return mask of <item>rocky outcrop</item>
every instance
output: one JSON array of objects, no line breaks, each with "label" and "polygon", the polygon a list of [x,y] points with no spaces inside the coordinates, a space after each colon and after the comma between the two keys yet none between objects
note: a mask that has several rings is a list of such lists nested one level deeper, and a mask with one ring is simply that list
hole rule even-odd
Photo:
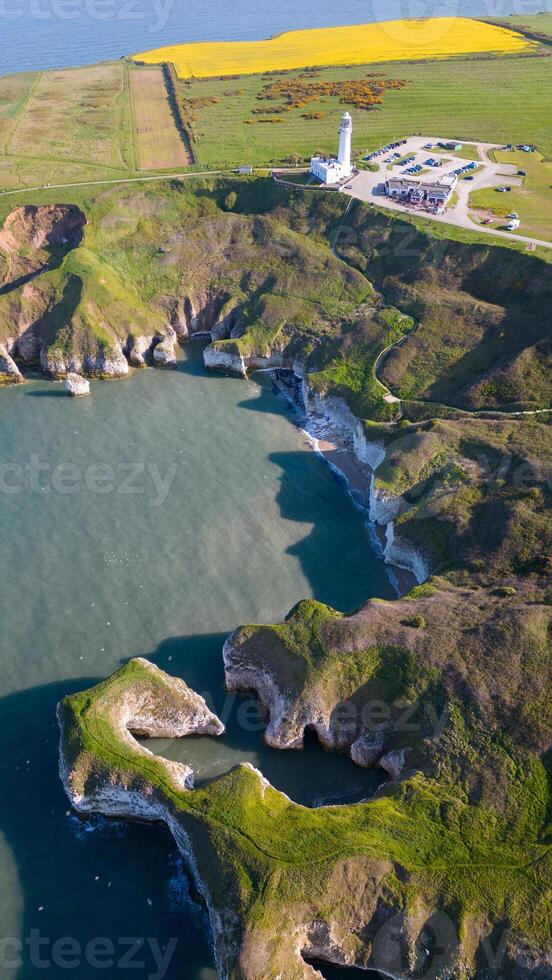
[{"label": "rocky outcrop", "polygon": [[[193,691],[180,679],[171,677],[143,658],[134,658],[113,676],[88,709],[87,730],[93,730],[98,717],[107,725],[114,745],[119,745],[122,752],[128,752],[147,761],[155,759],[172,786],[179,790],[193,788],[193,770],[188,766],[167,759],[157,759],[147,748],[136,741],[136,735],[154,738],[174,738],[189,735],[220,735],[225,730],[222,722],[208,709],[204,699]],[[76,809],[82,812],[100,811],[111,815],[136,816],[137,812],[146,819],[159,819],[161,812],[159,805],[142,792],[143,786],[128,784],[123,778],[119,783],[114,779],[89,779],[82,767],[87,750],[84,744],[75,745],[70,738],[76,724],[74,702],[68,699],[57,707],[61,734],[60,773],[66,791]]]},{"label": "rocky outcrop", "polygon": [[392,780],[398,780],[404,775],[406,760],[406,753],[405,749],[401,749],[388,752],[379,758],[379,764],[389,775]]},{"label": "rocky outcrop", "polygon": [[57,348],[42,348],[40,355],[40,363],[43,370],[48,374],[57,378],[62,378],[71,373],[82,374],[90,377],[109,378],[119,378],[126,377],[129,372],[129,365],[120,344],[110,350],[100,351],[94,354],[82,354],[66,353]]},{"label": "rocky outcrop", "polygon": [[238,376],[243,378],[247,377],[247,368],[245,360],[243,356],[237,353],[227,352],[219,347],[209,345],[204,351],[203,356],[204,364],[207,369],[216,371],[220,371]]},{"label": "rocky outcrop", "polygon": [[177,337],[175,331],[171,330],[153,349],[153,362],[156,367],[171,368],[176,367],[177,360],[175,346],[176,348]]},{"label": "rocky outcrop", "polygon": [[22,383],[24,379],[16,364],[13,359],[7,351],[0,347],[0,385],[4,385],[18,383]]},{"label": "rocky outcrop", "polygon": [[[458,774],[446,783],[448,770],[420,771],[419,759],[402,746],[389,749],[378,760],[393,779],[371,799],[355,804],[311,809],[298,805],[276,789],[251,764],[242,765],[194,790],[191,767],[155,756],[136,741],[135,735],[165,737],[221,733],[222,724],[188,686],[139,658],[96,687],[65,698],[57,708],[60,727],[60,775],[71,802],[81,812],[166,823],[209,914],[216,965],[221,980],[264,980],[267,976],[298,980],[319,980],[320,974],[309,961],[320,959],[336,965],[378,970],[384,976],[405,980],[427,959],[427,936],[432,938],[434,976],[476,978],[497,930],[487,906],[488,868],[493,868],[492,886],[508,928],[503,934],[501,967],[505,980],[543,980],[552,957],[546,942],[535,941],[532,923],[519,899],[540,901],[549,878],[549,849],[529,817],[538,808],[531,765],[526,772],[511,738],[501,756],[498,742],[489,748],[494,768],[486,784],[477,752],[471,754],[467,782],[457,790]],[[305,608],[300,632],[290,618],[278,633],[279,646],[271,646],[268,628],[243,627],[244,651],[255,638],[254,629],[266,631],[256,650],[273,658],[273,685],[278,670],[292,670],[286,692],[289,715],[303,708],[293,684],[301,672],[289,660],[290,651],[303,639],[309,668],[333,680],[339,703],[345,704],[339,685],[348,672],[355,690],[374,683],[372,694],[385,695],[384,682],[404,713],[404,696],[414,679],[400,655],[394,664],[382,659],[383,673],[378,675],[365,627],[378,631],[389,616],[399,625],[414,603],[375,603],[355,617],[328,616],[327,607]],[[466,594],[452,590],[422,602],[429,619],[430,607],[448,631],[433,638],[426,698],[435,696],[436,651],[447,670],[452,648],[442,641],[458,617]],[[484,604],[495,632],[498,596],[477,594],[472,612],[464,615],[465,638],[473,638],[473,623]],[[504,774],[516,771],[516,796],[499,801],[501,820],[493,816],[493,801]],[[321,651],[338,623],[345,646],[326,666]],[[365,735],[354,742],[363,765],[381,742]],[[450,731],[432,730],[439,760],[444,746],[457,738],[452,719]],[[464,760],[465,739],[477,734],[461,725],[461,754],[454,765]],[[472,800],[466,792],[474,767],[479,767]]]},{"label": "rocky outcrop", "polygon": [[90,394],[90,385],[88,380],[80,375],[73,373],[69,373],[65,380],[65,387],[69,395],[75,397],[82,397]]},{"label": "rocky outcrop", "polygon": [[377,764],[383,754],[384,746],[384,734],[380,731],[372,731],[363,733],[351,746],[350,752],[351,760],[361,767],[372,767]]},{"label": "rocky outcrop", "polygon": [[146,366],[152,362],[153,354],[153,350],[156,344],[163,340],[162,336],[157,333],[152,335],[141,335],[130,337],[125,351],[125,355],[132,367],[141,368]]}]

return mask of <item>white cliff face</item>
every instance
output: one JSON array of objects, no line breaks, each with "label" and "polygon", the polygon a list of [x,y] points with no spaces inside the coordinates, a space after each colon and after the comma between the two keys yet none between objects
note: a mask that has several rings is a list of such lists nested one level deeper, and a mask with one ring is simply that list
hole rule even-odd
[{"label": "white cliff face", "polygon": [[353,761],[362,766],[375,766],[384,749],[385,733],[375,732],[363,733],[359,738],[346,722],[341,724],[334,706],[310,691],[307,698],[295,698],[292,692],[282,688],[267,666],[257,661],[253,663],[241,652],[237,631],[225,641],[223,652],[226,686],[229,691],[244,692],[254,690],[267,713],[268,719],[263,737],[264,743],[273,748],[283,750],[301,750],[304,745],[304,736],[307,729],[315,731],[320,744],[329,751],[349,753]]},{"label": "white cliff face", "polygon": [[206,347],[203,353],[204,364],[206,368],[230,373],[245,378],[250,373],[257,370],[275,370],[285,366],[284,356],[278,351],[268,356],[251,355],[247,356],[227,351],[220,347],[210,345]]},{"label": "white cliff face", "polygon": [[139,368],[144,367],[151,361],[152,354],[154,346],[163,339],[157,333],[152,335],[143,335],[130,338],[126,351],[126,355],[131,366]]},{"label": "white cliff face", "polygon": [[99,352],[95,355],[85,354],[65,354],[55,349],[43,349],[40,354],[41,367],[46,373],[56,377],[64,377],[70,373],[81,374],[91,376],[110,377],[114,378],[127,376],[129,371],[129,365],[120,345],[107,352]]},{"label": "white cliff face", "polygon": [[419,584],[423,583],[429,576],[431,571],[429,564],[421,552],[416,547],[406,540],[395,534],[394,524],[391,522],[386,525],[386,543],[384,551],[385,561],[389,563],[412,572]]},{"label": "white cliff face", "polygon": [[372,522],[382,525],[387,525],[397,517],[401,510],[402,506],[402,498],[377,488],[375,477],[371,485],[369,517]]},{"label": "white cliff face", "polygon": [[377,441],[370,441],[367,437],[362,424],[360,420],[356,418],[342,398],[322,395],[311,391],[308,385],[308,378],[303,377],[302,390],[303,403],[307,415],[317,415],[325,417],[332,425],[336,432],[341,434],[343,440],[350,445],[359,461],[374,470],[385,460],[385,450],[383,444]]},{"label": "white cliff face", "polygon": [[166,337],[162,339],[160,343],[155,346],[153,350],[153,361],[155,366],[169,368],[176,367],[177,360],[176,357],[176,347],[177,337],[175,331],[171,328]]},{"label": "white cliff face", "polygon": [[24,379],[11,356],[5,348],[0,347],[0,384],[22,383]]},{"label": "white cliff face", "polygon": [[219,348],[208,346],[203,353],[204,364],[207,369],[227,372],[239,376],[243,378],[247,377],[247,370],[244,358],[240,355],[233,353],[227,352]]},{"label": "white cliff face", "polygon": [[379,730],[374,732],[367,732],[360,736],[351,746],[350,755],[353,762],[362,767],[371,767],[375,766],[383,753],[384,745],[384,734]]},{"label": "white cliff face", "polygon": [[316,730],[317,735],[322,744],[329,749],[337,749],[336,741],[330,727],[330,711],[310,698],[308,704],[296,705],[291,694],[283,692],[269,670],[258,663],[252,664],[242,657],[240,648],[235,642],[235,633],[226,639],[223,650],[226,686],[229,691],[254,691],[269,715],[263,738],[264,742],[272,748],[290,750],[301,750],[303,746],[305,728],[308,726]]},{"label": "white cliff face", "polygon": [[386,544],[383,554],[385,562],[411,572],[420,584],[430,576],[430,565],[418,548],[406,541],[395,536],[393,522],[404,507],[403,499],[377,487],[377,470],[386,458],[386,451],[382,442],[368,440],[362,423],[352,413],[343,399],[314,393],[309,390],[307,378],[303,377],[301,388],[305,413],[312,419],[324,418],[331,424],[332,438],[337,437],[340,442],[352,450],[360,462],[368,465],[373,471],[370,483],[369,505],[368,510],[370,522],[386,527]]},{"label": "white cliff face", "polygon": [[405,770],[406,760],[406,753],[405,749],[391,751],[381,757],[379,761],[380,766],[387,772],[393,781],[400,779]]},{"label": "white cliff face", "polygon": [[65,387],[69,395],[75,397],[82,397],[90,394],[90,385],[88,380],[80,375],[73,373],[69,373],[66,378],[65,383]]}]

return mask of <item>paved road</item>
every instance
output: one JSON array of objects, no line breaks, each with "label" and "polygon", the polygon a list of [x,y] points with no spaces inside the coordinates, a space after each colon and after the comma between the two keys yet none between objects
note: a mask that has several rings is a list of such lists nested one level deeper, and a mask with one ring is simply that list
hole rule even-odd
[{"label": "paved road", "polygon": [[[469,196],[474,190],[496,187],[501,185],[518,186],[523,182],[516,176],[517,166],[492,161],[489,156],[490,151],[497,148],[497,144],[475,142],[485,167],[471,181],[459,180],[455,189],[458,198],[457,203],[447,209],[443,215],[430,213],[420,208],[406,207],[386,196],[383,187],[384,181],[392,173],[386,170],[385,155],[379,158],[380,172],[361,171],[352,181],[350,189],[344,189],[344,193],[352,197],[403,213],[413,213],[443,224],[456,226],[475,232],[499,237],[532,245],[552,248],[552,242],[496,229],[475,223],[469,215]],[[417,154],[414,163],[423,163],[430,155],[435,159],[449,159],[451,162],[434,171],[436,178],[451,172],[464,161],[443,151],[423,151],[424,144],[436,144],[441,138],[422,136],[409,139],[406,145],[400,149],[403,154],[410,152]],[[401,176],[402,166],[394,169],[392,176]],[[431,174],[422,174],[421,181],[429,181]]]}]

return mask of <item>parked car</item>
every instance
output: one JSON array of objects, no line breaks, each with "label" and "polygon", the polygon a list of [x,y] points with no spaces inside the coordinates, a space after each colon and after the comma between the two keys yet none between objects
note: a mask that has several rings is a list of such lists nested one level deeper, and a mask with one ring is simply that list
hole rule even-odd
[{"label": "parked car", "polygon": [[527,174],[527,172],[523,170],[518,170],[517,173],[518,176],[526,176]]},{"label": "parked car", "polygon": [[466,175],[464,179],[467,181],[473,181],[474,179],[475,178],[471,175]]}]

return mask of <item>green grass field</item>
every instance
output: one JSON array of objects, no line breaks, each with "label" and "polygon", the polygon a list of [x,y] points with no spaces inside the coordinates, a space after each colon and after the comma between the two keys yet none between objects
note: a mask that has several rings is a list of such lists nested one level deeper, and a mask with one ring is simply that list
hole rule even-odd
[{"label": "green grass field", "polygon": [[24,74],[0,78],[0,189],[5,190],[50,183],[120,177],[135,172],[135,146],[128,81],[128,66],[122,62],[101,64],[84,68]]},{"label": "green grass field", "polygon": [[552,40],[552,13],[548,12],[542,12],[535,15],[527,15],[523,14],[506,17],[501,19],[501,22],[516,30],[521,30],[525,28],[530,32]]},{"label": "green grass field", "polygon": [[[521,188],[514,187],[510,193],[502,194],[493,189],[475,191],[470,197],[471,204],[475,207],[489,211],[502,218],[512,212],[518,212],[521,222],[519,235],[530,235],[538,238],[549,239],[552,222],[552,163],[543,159],[541,154],[529,154],[522,151],[497,151],[495,154],[497,161],[516,165],[528,173]],[[504,227],[507,222],[502,220],[496,227]]]},{"label": "green grass field", "polygon": [[[118,62],[83,68],[0,77],[0,190],[138,174],[139,149],[133,124],[128,63]],[[552,101],[552,58],[545,56],[549,49],[542,46],[543,56],[376,65],[388,79],[404,79],[405,86],[382,93],[383,104],[369,111],[352,108],[354,123],[354,149],[357,155],[414,132],[453,137],[468,141],[459,156],[472,158],[469,143],[474,140],[535,143],[545,156],[552,156],[552,129],[547,126],[543,107]],[[259,166],[308,159],[316,151],[335,151],[339,118],[346,105],[335,95],[281,112],[281,100],[260,100],[256,97],[268,83],[283,78],[295,79],[299,72],[281,76],[255,76],[180,82],[182,97],[191,101],[195,139],[193,147],[198,167],[234,166],[247,161]],[[356,81],[375,70],[373,65],[321,70],[313,75],[313,81]]]},{"label": "green grass field", "polygon": [[[546,123],[543,107],[552,100],[552,58],[535,57],[391,65],[376,66],[390,78],[401,78],[407,82],[404,88],[385,92],[383,105],[370,111],[352,110],[354,123],[353,146],[357,153],[376,148],[395,138],[406,137],[414,132],[470,140],[535,143],[545,155],[552,155],[552,130]],[[256,164],[286,160],[291,157],[306,159],[316,150],[335,151],[339,119],[344,107],[335,96],[308,104],[308,113],[325,113],[321,119],[305,119],[302,107],[283,113],[283,121],[276,124],[260,124],[252,110],[268,105],[273,108],[280,103],[258,101],[257,96],[271,79],[254,76],[233,80],[199,80],[181,84],[184,98],[201,100],[195,108],[197,141],[194,148],[198,161],[211,165],[224,161],[235,163],[246,161]],[[369,66],[321,70],[315,81],[352,79],[365,77]]]}]

